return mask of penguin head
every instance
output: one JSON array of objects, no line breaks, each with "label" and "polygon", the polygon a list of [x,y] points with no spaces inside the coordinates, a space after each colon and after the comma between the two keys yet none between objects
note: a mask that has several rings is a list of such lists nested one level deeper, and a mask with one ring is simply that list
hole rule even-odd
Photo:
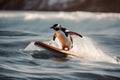
[{"label": "penguin head", "polygon": [[50,29],[54,29],[56,31],[60,30],[62,28],[60,24],[55,24],[51,27],[50,28]]}]

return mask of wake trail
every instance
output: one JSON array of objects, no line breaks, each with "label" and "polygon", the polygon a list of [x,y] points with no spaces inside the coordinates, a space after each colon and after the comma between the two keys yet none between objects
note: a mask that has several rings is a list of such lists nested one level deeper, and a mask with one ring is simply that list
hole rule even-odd
[{"label": "wake trail", "polygon": [[73,46],[74,46],[73,49],[70,50],[76,52],[79,54],[84,54],[84,58],[92,61],[104,61],[107,62],[105,61],[109,62],[116,63],[116,61],[113,57],[108,55],[105,53],[100,49],[95,46],[93,40],[89,39],[91,38],[85,37],[82,38],[74,37],[74,41]]},{"label": "wake trail", "polygon": [[[107,62],[114,63],[118,63],[118,60],[117,60],[113,57],[105,53],[100,49],[95,46],[93,40],[89,39],[91,38],[86,37],[80,38],[75,36],[71,36],[73,37],[73,48],[69,51],[72,51],[78,53],[79,56],[76,58],[80,58],[83,57],[81,58],[86,59],[90,61],[94,61]],[[34,45],[34,42],[32,42],[23,50],[27,51],[31,51],[32,49],[32,51],[36,50],[41,51],[45,49],[42,48]],[[46,42],[44,43],[47,43],[52,46],[59,48],[61,48],[59,41],[56,39],[55,41],[51,41],[53,40]],[[81,55],[82,53],[82,57]]]}]

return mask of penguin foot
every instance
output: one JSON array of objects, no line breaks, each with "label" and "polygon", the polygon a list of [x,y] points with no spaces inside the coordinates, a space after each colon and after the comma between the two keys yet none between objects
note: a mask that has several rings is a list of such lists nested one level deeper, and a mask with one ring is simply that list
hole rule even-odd
[{"label": "penguin foot", "polygon": [[67,47],[63,47],[62,50],[69,51],[69,48]]}]

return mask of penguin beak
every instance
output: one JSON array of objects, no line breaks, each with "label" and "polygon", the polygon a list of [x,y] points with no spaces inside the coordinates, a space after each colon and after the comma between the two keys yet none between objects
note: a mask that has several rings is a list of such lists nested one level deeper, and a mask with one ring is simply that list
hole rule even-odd
[{"label": "penguin beak", "polygon": [[52,27],[49,28],[52,29],[53,29],[53,25]]}]

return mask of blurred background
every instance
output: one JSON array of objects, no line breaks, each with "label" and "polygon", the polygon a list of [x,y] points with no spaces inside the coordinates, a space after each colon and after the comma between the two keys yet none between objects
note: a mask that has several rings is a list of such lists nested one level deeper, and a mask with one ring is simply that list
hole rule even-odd
[{"label": "blurred background", "polygon": [[120,0],[0,0],[0,10],[28,10],[43,11],[85,11],[100,12],[120,12]]}]

